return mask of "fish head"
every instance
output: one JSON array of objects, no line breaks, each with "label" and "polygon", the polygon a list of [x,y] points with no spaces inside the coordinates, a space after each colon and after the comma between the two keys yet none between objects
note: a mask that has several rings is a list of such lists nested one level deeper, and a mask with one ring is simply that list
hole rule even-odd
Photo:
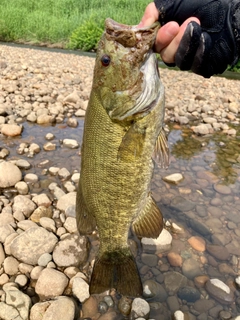
[{"label": "fish head", "polygon": [[102,105],[112,120],[121,121],[132,120],[136,117],[142,117],[150,111],[159,95],[161,85],[156,56],[152,49],[153,48],[157,32],[160,26],[158,22],[154,23],[151,27],[139,28],[136,26],[130,26],[118,23],[108,18],[105,22],[105,31],[99,43],[98,47],[94,73],[93,88],[99,98]]}]

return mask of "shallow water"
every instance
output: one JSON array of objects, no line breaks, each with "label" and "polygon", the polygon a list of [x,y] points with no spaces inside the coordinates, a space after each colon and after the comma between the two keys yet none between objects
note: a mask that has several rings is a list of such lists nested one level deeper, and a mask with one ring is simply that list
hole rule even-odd
[{"label": "shallow water", "polygon": [[[203,287],[199,289],[202,299],[211,300],[214,306],[220,306],[225,310],[229,311],[232,317],[240,314],[240,307],[236,306],[239,294],[234,285],[234,280],[240,272],[240,158],[240,128],[236,128],[238,132],[236,137],[229,137],[219,132],[204,137],[194,136],[189,129],[171,125],[168,139],[171,152],[171,163],[167,171],[155,168],[152,183],[152,189],[153,195],[166,221],[170,222],[168,229],[173,237],[171,252],[175,252],[182,258],[183,262],[191,258],[197,262],[202,274],[207,275],[211,278],[218,278],[235,290],[234,303],[224,305],[217,301],[213,296],[209,297]],[[35,124],[23,123],[24,127],[22,137],[14,138],[0,137],[0,145],[8,148],[10,152],[7,160],[18,159],[27,159],[31,164],[31,168],[22,173],[36,173],[39,177],[39,182],[30,187],[31,193],[38,192],[45,192],[52,197],[47,187],[52,181],[57,182],[58,177],[53,177],[44,170],[50,167],[65,167],[72,173],[79,170],[80,158],[80,149],[69,149],[62,146],[61,141],[66,138],[77,140],[81,144],[84,120],[80,118],[78,128],[71,128],[64,124],[58,124],[54,126],[39,126]],[[140,251],[137,257],[137,262],[143,282],[150,279],[164,286],[164,275],[168,272],[184,273],[181,266],[172,266],[167,257],[168,252],[158,255],[155,264],[147,265],[144,261],[148,261]],[[192,248],[187,240],[193,236],[198,236],[205,240],[207,244],[215,244],[227,248],[230,254],[227,261],[215,259],[208,251],[201,252]],[[160,319],[170,319],[170,304],[158,297],[149,300],[152,310],[149,318]],[[18,155],[16,151],[21,142],[36,143],[42,148],[40,153],[31,158],[26,155]],[[57,145],[56,150],[47,152],[42,149],[46,142],[45,135],[50,132],[55,135],[55,139],[51,141]],[[179,184],[175,185],[164,182],[162,178],[173,173],[181,173],[184,178]],[[201,312],[197,311],[192,301],[179,300],[181,309],[190,311],[197,316],[201,316]],[[180,233],[170,227],[173,222],[177,224],[182,229]],[[168,296],[178,298],[177,293],[166,290]],[[194,281],[190,279],[186,285],[195,287]],[[206,319],[214,319],[214,317],[209,317],[208,310],[203,312],[207,315]],[[42,164],[46,160],[50,161],[46,164]],[[165,318],[160,316],[160,312]]]}]

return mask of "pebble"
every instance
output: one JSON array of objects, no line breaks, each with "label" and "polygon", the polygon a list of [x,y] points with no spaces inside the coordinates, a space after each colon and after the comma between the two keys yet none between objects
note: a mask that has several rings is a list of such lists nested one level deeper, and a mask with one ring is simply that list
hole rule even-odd
[{"label": "pebble", "polygon": [[172,237],[170,233],[165,229],[164,228],[157,239],[146,238],[142,238],[141,243],[142,243],[142,247],[144,252],[154,252],[152,253],[158,252],[156,253],[165,252],[169,250],[170,250],[172,242]]},{"label": "pebble", "polygon": [[142,317],[146,319],[147,319],[148,316],[150,312],[150,308],[147,302],[144,300],[140,298],[135,298],[132,303],[131,315],[132,319],[137,319],[138,317]]},{"label": "pebble", "polygon": [[81,278],[76,276],[76,277],[73,278],[72,285],[72,291],[74,296],[82,303],[83,303],[90,297],[89,290],[89,285]]},{"label": "pebble", "polygon": [[15,165],[10,162],[4,161],[3,160],[0,164],[0,188],[5,188],[13,186],[20,181],[21,181],[22,177],[22,174],[19,168]]},{"label": "pebble", "polygon": [[177,184],[183,180],[184,178],[182,174],[178,173],[176,173],[163,177],[163,180],[170,183]]}]

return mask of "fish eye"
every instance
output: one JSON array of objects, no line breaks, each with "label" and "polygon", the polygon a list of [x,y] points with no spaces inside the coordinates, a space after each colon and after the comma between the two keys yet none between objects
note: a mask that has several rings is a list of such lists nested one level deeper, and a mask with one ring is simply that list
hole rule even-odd
[{"label": "fish eye", "polygon": [[102,65],[106,67],[107,66],[110,64],[111,60],[110,56],[109,56],[106,54],[105,54],[101,57],[101,61]]}]

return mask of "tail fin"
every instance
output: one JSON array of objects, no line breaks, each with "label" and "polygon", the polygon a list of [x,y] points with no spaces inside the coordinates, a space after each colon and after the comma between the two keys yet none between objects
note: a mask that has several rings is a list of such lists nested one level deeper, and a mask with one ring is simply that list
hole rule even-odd
[{"label": "tail fin", "polygon": [[94,265],[90,283],[90,294],[98,294],[103,292],[112,288],[116,289],[120,294],[127,296],[134,297],[142,295],[142,285],[136,264],[134,258],[131,253],[129,247],[121,250],[103,254],[101,257],[97,258]]}]

